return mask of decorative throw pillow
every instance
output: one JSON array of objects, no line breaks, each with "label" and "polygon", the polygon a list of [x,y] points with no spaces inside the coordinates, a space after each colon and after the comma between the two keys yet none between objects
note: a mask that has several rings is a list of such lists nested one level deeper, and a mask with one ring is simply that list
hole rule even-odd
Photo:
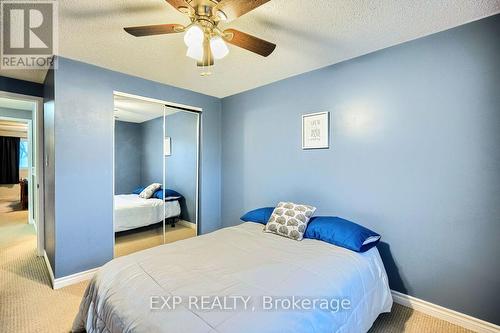
[{"label": "decorative throw pillow", "polygon": [[355,223],[338,217],[322,216],[311,218],[303,238],[317,239],[323,241],[342,247],[358,252],[365,252],[377,245],[381,237],[379,234],[373,231]]},{"label": "decorative throw pillow", "polygon": [[308,223],[316,208],[308,205],[298,204],[287,202],[280,202],[274,210],[264,229],[265,232],[273,233],[296,240],[302,240],[305,231]]},{"label": "decorative throw pillow", "polygon": [[245,214],[240,218],[242,221],[249,222],[254,222],[266,225],[270,218],[274,210],[274,207],[264,207],[262,208],[255,209],[251,211],[250,211]]},{"label": "decorative throw pillow", "polygon": [[140,198],[146,199],[150,199],[153,195],[162,185],[159,183],[152,183],[143,190],[139,195]]},{"label": "decorative throw pillow", "polygon": [[[170,201],[179,200],[183,198],[183,196],[175,190],[167,189],[165,191],[165,201]],[[161,187],[160,189],[155,192],[153,196],[159,199],[163,199],[163,191]]]}]

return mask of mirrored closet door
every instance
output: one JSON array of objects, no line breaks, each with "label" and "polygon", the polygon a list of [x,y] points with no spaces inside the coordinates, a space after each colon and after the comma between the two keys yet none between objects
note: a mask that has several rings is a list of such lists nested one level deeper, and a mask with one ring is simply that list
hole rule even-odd
[{"label": "mirrored closet door", "polygon": [[198,216],[199,147],[200,113],[165,106],[165,131],[164,149],[165,157],[164,171],[165,179],[165,193],[166,201],[165,206],[167,210],[172,210],[171,215],[167,211],[165,241],[170,242],[197,236]]},{"label": "mirrored closet door", "polygon": [[115,244],[114,255],[117,257],[164,244],[196,236],[198,219],[198,189],[199,137],[200,123],[199,114],[168,107],[164,103],[129,95],[116,93],[114,97],[114,219]]}]

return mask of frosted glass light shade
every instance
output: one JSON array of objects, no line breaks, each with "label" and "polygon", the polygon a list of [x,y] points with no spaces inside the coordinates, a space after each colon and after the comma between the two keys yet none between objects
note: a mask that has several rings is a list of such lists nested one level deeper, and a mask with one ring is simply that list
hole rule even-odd
[{"label": "frosted glass light shade", "polygon": [[197,25],[192,25],[187,31],[184,36],[184,41],[186,45],[186,46],[190,47],[196,45],[200,45],[203,43],[204,35],[203,30]]},{"label": "frosted glass light shade", "polygon": [[216,36],[211,38],[210,43],[210,47],[214,58],[217,59],[221,59],[225,57],[229,52],[229,50],[226,44],[223,39],[219,36]]},{"label": "frosted glass light shade", "polygon": [[187,56],[193,59],[201,62],[203,59],[203,49],[201,45],[194,45],[189,47],[188,47],[186,55]]}]

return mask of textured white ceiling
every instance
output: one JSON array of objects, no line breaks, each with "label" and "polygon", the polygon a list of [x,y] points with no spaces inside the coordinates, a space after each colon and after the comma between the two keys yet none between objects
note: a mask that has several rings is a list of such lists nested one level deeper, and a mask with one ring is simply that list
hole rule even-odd
[{"label": "textured white ceiling", "polygon": [[[270,57],[264,58],[233,46],[228,57],[216,63],[215,72],[211,77],[200,77],[193,61],[184,55],[186,50],[182,40],[182,34],[135,38],[125,33],[122,28],[126,26],[171,23],[187,24],[188,20],[184,15],[176,11],[163,0],[59,0],[59,54],[63,56],[156,81],[219,97],[223,97],[394,45],[453,27],[500,12],[500,0],[274,0],[224,26],[241,30],[278,44],[277,49]],[[45,73],[20,71],[0,72],[3,75],[42,82]]]}]

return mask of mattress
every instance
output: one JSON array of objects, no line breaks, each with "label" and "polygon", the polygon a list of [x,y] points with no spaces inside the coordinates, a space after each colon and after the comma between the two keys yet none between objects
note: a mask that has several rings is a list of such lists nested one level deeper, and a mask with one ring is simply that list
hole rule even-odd
[{"label": "mattress", "polygon": [[[101,267],[91,281],[85,293],[72,329],[77,332],[194,332],[367,332],[380,313],[391,311],[392,300],[386,274],[377,249],[373,248],[364,253],[358,253],[320,241],[308,239],[296,241],[269,233],[263,233],[261,224],[247,222],[238,226],[226,228],[201,236],[160,246],[115,259]],[[295,309],[258,307],[260,300],[270,296],[274,299],[297,297],[306,297],[312,299],[349,299],[351,307],[335,312],[333,308]],[[251,297],[252,308],[195,308],[186,301],[206,296],[215,297],[246,296]],[[158,308],[158,295],[166,300],[180,296],[184,301],[175,307]]]},{"label": "mattress", "polygon": [[136,194],[127,194],[123,195],[115,195],[114,200],[114,231],[117,232],[138,228],[160,222],[163,220],[164,204],[165,206],[165,218],[176,217],[180,215],[181,211],[179,203],[177,200],[163,203],[163,200],[154,198],[148,199],[142,199]]}]

